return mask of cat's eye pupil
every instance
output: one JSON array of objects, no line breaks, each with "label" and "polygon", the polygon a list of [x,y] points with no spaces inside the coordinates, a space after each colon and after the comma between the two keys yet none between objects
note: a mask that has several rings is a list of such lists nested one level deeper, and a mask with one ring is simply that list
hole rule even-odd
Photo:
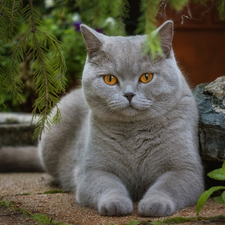
[{"label": "cat's eye pupil", "polygon": [[141,75],[139,79],[139,81],[143,83],[147,83],[152,80],[153,76],[153,74],[151,73],[145,73]]},{"label": "cat's eye pupil", "polygon": [[105,75],[104,77],[104,81],[108,84],[113,85],[117,83],[118,83],[118,82],[117,78],[113,75]]}]

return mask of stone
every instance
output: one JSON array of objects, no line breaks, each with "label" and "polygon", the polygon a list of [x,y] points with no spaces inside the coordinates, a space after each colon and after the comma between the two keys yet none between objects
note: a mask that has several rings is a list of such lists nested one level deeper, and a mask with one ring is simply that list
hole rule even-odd
[{"label": "stone", "polygon": [[218,78],[214,81],[210,83],[204,83],[199,85],[195,88],[193,93],[197,103],[199,111],[199,131],[200,149],[201,155],[203,160],[220,162],[225,160],[225,76],[223,76]]},{"label": "stone", "polygon": [[206,189],[207,189],[213,186],[217,186],[224,185],[224,181],[218,181],[207,177],[207,173],[215,169],[221,168],[222,164],[225,159],[225,76],[223,76],[218,78],[214,81],[210,83],[206,83],[200,84],[194,89],[193,93],[197,103],[199,111],[199,145],[200,153],[202,160],[204,168],[205,180]]},{"label": "stone", "polygon": [[34,134],[36,120],[34,119],[32,123],[31,124],[32,116],[32,115],[28,113],[0,113],[0,147],[3,146],[22,146],[33,145],[37,145],[37,138],[33,138],[33,132]]}]

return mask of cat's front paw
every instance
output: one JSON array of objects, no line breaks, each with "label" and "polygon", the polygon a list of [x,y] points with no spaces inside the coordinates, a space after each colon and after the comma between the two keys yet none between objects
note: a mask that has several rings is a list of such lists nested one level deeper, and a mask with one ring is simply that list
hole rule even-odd
[{"label": "cat's front paw", "polygon": [[138,214],[141,216],[153,216],[151,217],[166,216],[171,215],[175,210],[174,204],[173,204],[172,200],[168,197],[164,197],[157,195],[155,195],[141,200],[138,205]]},{"label": "cat's front paw", "polygon": [[98,205],[98,210],[101,215],[108,216],[123,216],[131,214],[131,213],[133,210],[133,206],[132,202],[128,197],[120,196],[103,196]]}]

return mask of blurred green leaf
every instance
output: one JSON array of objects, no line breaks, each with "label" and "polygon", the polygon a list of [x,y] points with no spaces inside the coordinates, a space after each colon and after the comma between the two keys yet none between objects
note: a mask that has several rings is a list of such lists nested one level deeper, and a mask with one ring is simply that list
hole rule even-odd
[{"label": "blurred green leaf", "polygon": [[208,176],[213,179],[218,180],[225,180],[225,178],[224,173],[222,168],[218,169],[212,171],[207,174],[207,176]]},{"label": "blurred green leaf", "polygon": [[225,190],[221,195],[213,198],[215,201],[221,204],[225,204]]},{"label": "blurred green leaf", "polygon": [[197,215],[198,215],[203,206],[212,193],[221,189],[225,189],[225,187],[223,186],[215,186],[217,187],[212,187],[208,190],[207,190],[202,194],[198,200],[196,208],[196,211]]},{"label": "blurred green leaf", "polygon": [[224,160],[222,167],[223,173],[225,178],[225,162]]}]

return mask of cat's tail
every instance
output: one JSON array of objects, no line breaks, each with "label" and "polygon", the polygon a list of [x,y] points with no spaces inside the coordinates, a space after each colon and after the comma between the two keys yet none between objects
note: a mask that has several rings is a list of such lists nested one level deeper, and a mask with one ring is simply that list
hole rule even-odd
[{"label": "cat's tail", "polygon": [[38,148],[34,146],[27,146],[25,147],[0,147],[0,172],[43,172],[44,170],[41,163],[38,152]]}]

